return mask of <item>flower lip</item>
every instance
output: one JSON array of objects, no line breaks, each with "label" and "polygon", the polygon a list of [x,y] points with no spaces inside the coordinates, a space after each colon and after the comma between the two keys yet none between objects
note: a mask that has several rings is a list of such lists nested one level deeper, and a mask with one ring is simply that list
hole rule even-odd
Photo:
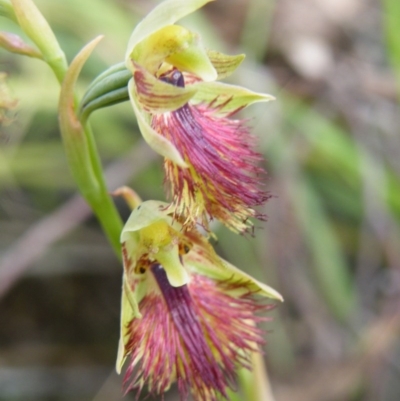
[{"label": "flower lip", "polygon": [[[176,208],[176,215],[188,216],[188,226],[198,222],[208,230],[208,220],[215,217],[235,232],[251,232],[253,226],[249,219],[255,217],[264,220],[264,216],[256,211],[255,207],[263,204],[270,196],[262,187],[261,181],[266,175],[264,170],[259,164],[262,159],[261,154],[254,150],[255,139],[242,121],[216,116],[211,105],[193,105],[189,102],[178,109],[169,113],[153,116],[152,121],[153,128],[173,144],[190,167],[183,170],[167,159],[165,163],[166,180],[170,185],[170,195]],[[180,82],[173,78],[168,77],[170,83]]]},{"label": "flower lip", "polygon": [[169,282],[165,271],[160,264],[155,264],[150,268],[158,284],[168,308],[173,321],[177,330],[180,334],[184,345],[189,355],[191,355],[192,369],[196,371],[202,378],[203,384],[207,387],[215,389],[221,394],[226,397],[226,385],[233,385],[234,379],[234,375],[228,371],[223,374],[209,346],[206,341],[193,300],[189,291],[188,285],[184,285],[180,287],[172,287]]},{"label": "flower lip", "polygon": [[236,390],[236,369],[239,365],[250,369],[250,355],[264,343],[263,332],[255,326],[268,318],[257,316],[258,312],[271,309],[271,305],[260,303],[253,297],[254,293],[245,283],[215,280],[193,272],[191,279],[187,284],[177,287],[171,285],[162,264],[155,262],[150,265],[147,274],[151,275],[158,290],[149,291],[140,303],[142,318],[133,320],[127,323],[128,337],[126,344],[126,355],[130,355],[130,363],[125,374],[124,383],[126,391],[136,390],[138,395],[147,383],[149,392],[154,395],[166,391],[175,380],[183,401],[187,400],[190,391],[196,401],[214,401],[228,399],[227,389]]}]

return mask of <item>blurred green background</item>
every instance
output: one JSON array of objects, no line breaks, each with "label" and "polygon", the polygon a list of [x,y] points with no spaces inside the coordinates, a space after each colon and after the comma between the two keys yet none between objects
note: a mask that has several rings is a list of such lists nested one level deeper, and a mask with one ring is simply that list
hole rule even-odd
[{"label": "blurred green background", "polygon": [[[259,139],[269,177],[264,186],[275,196],[264,206],[269,221],[257,224],[255,239],[237,236],[216,224],[218,252],[226,259],[278,289],[286,300],[271,313],[275,318],[265,326],[268,331],[265,354],[275,401],[399,401],[400,393],[400,2],[396,0],[217,0],[181,23],[201,33],[208,48],[233,53],[246,52],[247,60],[229,81],[278,97],[273,103],[255,105],[242,112]],[[19,104],[12,114],[13,123],[0,125],[0,400],[120,400],[122,378],[113,373],[118,338],[121,267],[94,218],[77,193],[67,166],[57,126],[58,83],[44,62],[10,54],[0,49],[0,70],[8,73],[8,83]],[[100,34],[106,35],[83,70],[80,82],[80,94],[93,78],[109,66],[123,60],[127,40],[134,26],[158,1],[134,0],[35,0],[52,27],[70,62],[86,42]],[[164,199],[162,160],[143,143],[129,103],[94,112],[91,121],[111,191],[123,183],[134,187],[143,199]],[[0,29],[22,35],[17,26],[0,17]],[[115,200],[125,220],[130,212],[121,200]],[[179,399],[174,390],[165,396],[165,401]]]}]

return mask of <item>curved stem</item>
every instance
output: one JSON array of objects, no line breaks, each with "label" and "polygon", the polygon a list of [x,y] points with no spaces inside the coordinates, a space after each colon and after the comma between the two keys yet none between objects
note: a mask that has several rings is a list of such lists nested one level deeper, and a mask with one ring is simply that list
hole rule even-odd
[{"label": "curved stem", "polygon": [[96,192],[85,197],[85,198],[92,208],[100,222],[104,231],[118,258],[121,259],[120,234],[122,230],[123,224],[119,214],[107,190],[103,172],[99,156],[92,131],[90,125],[86,124],[84,131],[87,139],[93,171],[99,185]]},{"label": "curved stem", "polygon": [[272,393],[272,392],[268,375],[264,362],[262,354],[258,352],[254,352],[252,355],[252,372],[242,367],[239,372],[239,381],[244,395],[244,399],[250,401],[276,401]]}]

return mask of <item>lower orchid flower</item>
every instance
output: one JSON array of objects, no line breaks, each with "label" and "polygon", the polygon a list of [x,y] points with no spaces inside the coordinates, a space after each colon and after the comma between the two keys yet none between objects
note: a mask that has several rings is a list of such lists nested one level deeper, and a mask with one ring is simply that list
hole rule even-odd
[{"label": "lower orchid flower", "polygon": [[228,399],[227,390],[235,388],[235,372],[240,367],[250,368],[251,353],[259,351],[264,341],[264,333],[256,325],[265,319],[257,313],[270,309],[271,305],[261,301],[263,297],[282,300],[280,294],[218,257],[205,237],[196,231],[182,231],[182,225],[174,219],[166,204],[147,200],[133,211],[123,230],[121,238],[123,254],[124,271],[121,320],[121,334],[117,367],[119,373],[125,362],[127,366],[124,382],[126,391],[135,390],[139,394],[146,386],[151,394],[163,394],[175,381],[183,401],[191,393],[196,401],[215,401],[219,399]]}]

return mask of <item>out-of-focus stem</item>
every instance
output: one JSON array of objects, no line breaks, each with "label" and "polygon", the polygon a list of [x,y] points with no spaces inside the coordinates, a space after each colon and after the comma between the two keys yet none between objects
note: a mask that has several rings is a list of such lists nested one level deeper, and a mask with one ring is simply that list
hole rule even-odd
[{"label": "out-of-focus stem", "polygon": [[32,0],[11,0],[12,6],[18,22],[23,31],[27,34],[40,50],[44,59],[54,72],[59,82],[61,83],[64,77],[68,67],[64,52],[62,50],[52,30],[47,21],[36,6]]},{"label": "out-of-focus stem", "polygon": [[10,0],[0,0],[0,16],[2,16],[8,18],[16,23],[18,23],[18,22],[11,3]]},{"label": "out-of-focus stem", "polygon": [[252,371],[242,368],[239,370],[239,379],[242,391],[244,396],[243,399],[249,401],[275,401],[271,388],[267,371],[261,354],[255,351],[252,355]]}]

